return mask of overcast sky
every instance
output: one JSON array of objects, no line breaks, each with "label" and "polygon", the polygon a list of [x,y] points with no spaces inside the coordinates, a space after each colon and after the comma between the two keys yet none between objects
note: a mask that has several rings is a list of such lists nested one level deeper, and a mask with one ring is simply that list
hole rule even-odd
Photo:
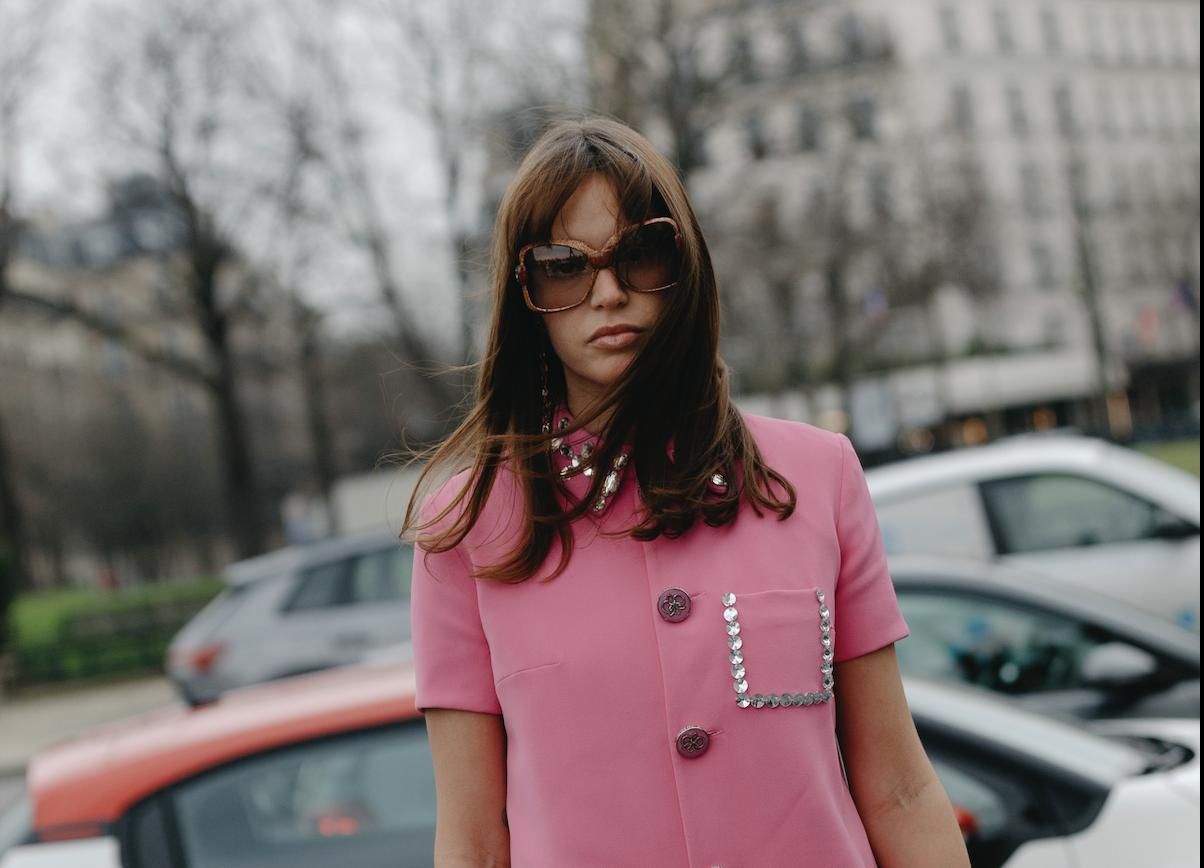
[{"label": "overcast sky", "polygon": [[[118,29],[118,12],[152,4],[157,0],[64,0],[45,54],[44,73],[26,109],[19,166],[18,202],[23,212],[53,222],[91,217],[103,212],[107,181],[133,170],[153,167],[132,163],[127,152],[117,147],[98,116],[96,74],[98,37],[104,40],[106,25]],[[416,302],[427,325],[442,335],[458,334],[458,310],[433,296],[430,288],[443,286],[454,271],[448,243],[448,227],[437,204],[444,191],[435,156],[437,145],[419,115],[406,113],[397,96],[404,87],[388,43],[379,33],[359,32],[344,12],[342,23],[343,52],[355,52],[355,62],[345,67],[360,78],[354,84],[359,111],[370,129],[367,147],[375,168],[374,181],[393,233],[404,285],[416,288]],[[585,9],[584,0],[566,3],[553,0],[480,0],[481,18],[474,21],[494,44],[514,53],[519,63],[530,63],[538,54],[532,51],[531,2],[540,3],[556,15],[559,28],[551,49],[580,76],[576,84],[566,80],[564,99],[580,105],[584,76],[580,31]],[[342,327],[372,320],[372,293],[354,289],[367,283],[363,264],[352,254],[338,255],[337,251],[316,268],[306,288],[307,296],[335,313]],[[466,178],[467,195],[461,201],[470,213],[481,208],[475,193],[477,178]],[[463,45],[449,39],[447,60],[454,69],[464,65]],[[505,90],[492,94],[473,94],[470,98],[483,105],[506,104]],[[482,87],[506,88],[505,79],[487,79]],[[442,10],[441,0],[429,0],[432,15]],[[480,169],[480,161],[469,154],[468,170]],[[0,0],[4,3],[38,3],[42,0]]]}]

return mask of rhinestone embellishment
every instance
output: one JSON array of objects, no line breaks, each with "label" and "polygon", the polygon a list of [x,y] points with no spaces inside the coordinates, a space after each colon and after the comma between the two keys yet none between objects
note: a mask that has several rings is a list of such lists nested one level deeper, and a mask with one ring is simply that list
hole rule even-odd
[{"label": "rhinestone embellishment", "polygon": [[825,604],[825,593],[817,589],[816,596],[819,607],[821,658],[820,672],[822,690],[813,692],[774,694],[748,693],[749,687],[742,649],[743,641],[740,636],[739,611],[736,604],[736,594],[729,592],[724,594],[721,599],[729,649],[729,659],[732,665],[731,673],[737,708],[744,709],[807,707],[827,702],[833,698],[834,678],[832,625],[831,612]]},{"label": "rhinestone embellishment", "polygon": [[[596,448],[592,442],[583,444],[580,452],[576,452],[571,445],[561,436],[553,438],[550,445],[553,453],[557,453],[569,462],[558,472],[561,478],[566,479],[580,474],[588,478],[593,477],[596,469],[591,460]],[[625,452],[617,455],[603,480],[602,491],[591,509],[595,513],[603,512],[611,497],[618,491],[623,470],[628,463],[629,457]],[[562,432],[570,426],[569,418],[561,418],[556,427],[558,432]]]}]

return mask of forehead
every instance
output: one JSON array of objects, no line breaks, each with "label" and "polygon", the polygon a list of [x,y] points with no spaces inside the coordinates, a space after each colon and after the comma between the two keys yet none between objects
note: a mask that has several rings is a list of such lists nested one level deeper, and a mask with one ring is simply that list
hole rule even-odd
[{"label": "forehead", "polygon": [[554,219],[552,226],[553,238],[578,240],[594,247],[602,247],[628,221],[623,218],[621,204],[614,184],[604,176],[596,173],[584,179],[569,197]]}]

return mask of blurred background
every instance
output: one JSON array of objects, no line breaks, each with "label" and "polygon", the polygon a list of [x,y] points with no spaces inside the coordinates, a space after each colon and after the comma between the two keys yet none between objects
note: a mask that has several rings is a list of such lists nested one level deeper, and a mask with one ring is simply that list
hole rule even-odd
[{"label": "blurred background", "polygon": [[223,566],[288,545],[399,526],[411,477],[389,463],[392,452],[433,442],[457,423],[471,381],[462,374],[431,374],[478,359],[488,307],[484,266],[494,212],[521,155],[552,116],[585,110],[609,113],[639,128],[672,158],[687,183],[721,277],[724,349],[743,408],[848,432],[868,467],[1029,433],[1070,430],[1138,447],[1199,474],[1200,186],[1199,3],[1194,0],[768,0],[506,0],[0,0],[0,692],[161,669],[168,639],[224,586]]}]

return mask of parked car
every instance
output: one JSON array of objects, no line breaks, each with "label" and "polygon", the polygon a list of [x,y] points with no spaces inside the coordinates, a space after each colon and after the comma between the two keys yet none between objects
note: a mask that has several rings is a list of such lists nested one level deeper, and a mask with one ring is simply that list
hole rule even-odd
[{"label": "parked car", "polygon": [[[233,691],[205,707],[175,706],[90,734],[37,755],[28,768],[26,801],[0,822],[17,846],[0,863],[0,868],[34,868],[36,855],[52,852],[56,842],[116,842],[70,868],[245,868],[284,865],[294,868],[405,868],[432,864],[435,802],[429,745],[415,702],[412,663],[392,662],[358,665]],[[1151,736],[1135,722],[1110,739],[1029,712],[972,688],[908,680],[908,696],[921,737],[954,802],[977,868],[1118,868],[1196,865],[1199,857],[1199,721],[1163,721]]]},{"label": "parked car", "polygon": [[1124,601],[1198,631],[1200,611],[1200,479],[1140,453],[1090,438],[1054,434],[1021,436],[981,447],[906,460],[867,471],[867,477],[889,554],[928,553],[1003,560]]},{"label": "parked car", "polygon": [[408,640],[410,579],[413,549],[384,533],[355,536],[288,548],[230,565],[224,572],[227,587],[177,634],[168,648],[166,671],[186,700],[194,704],[210,701],[228,689],[355,662],[373,649]]},{"label": "parked car", "polygon": [[977,685],[1008,696],[1037,711],[1088,719],[1127,717],[1200,719],[1200,635],[1117,600],[1005,565],[930,556],[896,556],[889,563],[900,605],[912,634],[896,646],[900,665],[905,674]]}]

